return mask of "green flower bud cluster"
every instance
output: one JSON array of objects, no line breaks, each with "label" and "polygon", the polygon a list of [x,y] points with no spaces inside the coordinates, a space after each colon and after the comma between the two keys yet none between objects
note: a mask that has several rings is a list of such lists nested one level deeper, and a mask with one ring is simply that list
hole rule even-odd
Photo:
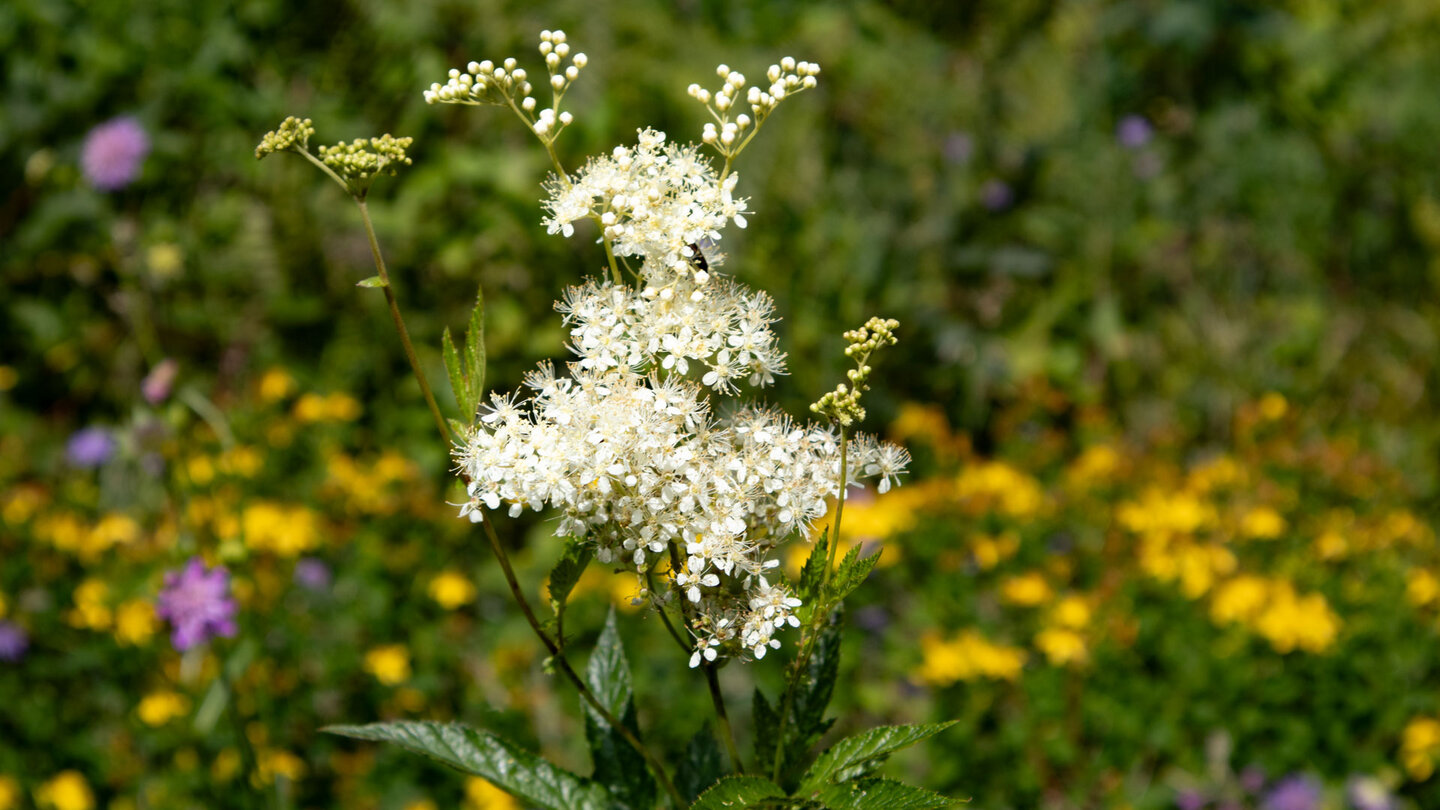
[{"label": "green flower bud cluster", "polygon": [[315,131],[310,118],[301,119],[290,115],[285,119],[277,130],[266,133],[255,151],[256,158],[261,159],[276,152],[292,150],[308,151],[308,139]]},{"label": "green flower bud cluster", "polygon": [[322,146],[319,150],[321,161],[332,169],[353,187],[364,187],[373,178],[383,172],[394,176],[399,164],[410,165],[412,161],[406,154],[406,150],[413,142],[413,138],[407,137],[395,138],[386,133],[378,138],[356,139],[348,143],[342,142],[333,146]]},{"label": "green flower bud cluster", "polygon": [[900,325],[897,320],[872,317],[859,329],[847,331],[843,336],[848,343],[844,355],[856,361],[856,367],[846,373],[851,384],[840,383],[836,388],[811,405],[811,411],[825,417],[845,428],[864,419],[866,413],[860,402],[862,394],[870,388],[868,380],[873,370],[869,363],[870,356],[881,347],[898,343],[893,331]]}]

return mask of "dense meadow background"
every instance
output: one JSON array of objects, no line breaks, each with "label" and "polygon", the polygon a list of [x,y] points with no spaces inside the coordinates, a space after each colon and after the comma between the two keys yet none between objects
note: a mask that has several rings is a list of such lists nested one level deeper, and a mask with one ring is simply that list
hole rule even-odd
[{"label": "dense meadow background", "polygon": [[[797,415],[843,373],[839,333],[875,313],[900,319],[901,344],[879,366],[867,427],[910,446],[916,462],[901,489],[856,501],[843,539],[885,550],[849,612],[836,733],[881,722],[961,721],[887,767],[977,808],[1392,809],[1440,807],[1440,561],[1435,538],[1440,439],[1440,6],[1429,0],[979,0],[975,2],[506,2],[499,0],[144,2],[8,0],[0,13],[0,810],[252,807],[232,713],[259,754],[255,788],[294,808],[516,808],[505,794],[409,755],[318,733],[324,724],[401,717],[469,719],[578,769],[586,767],[573,693],[550,677],[473,526],[456,518],[449,464],[376,292],[354,286],[374,271],[355,207],[300,159],[254,160],[254,143],[288,114],[313,117],[321,143],[387,132],[415,137],[414,166],[377,183],[369,205],[422,361],[441,381],[440,330],[462,326],[477,283],[486,291],[491,388],[508,391],[537,360],[565,355],[553,298],[604,262],[588,241],[548,237],[538,222],[546,156],[504,110],[425,106],[420,91],[469,59],[533,58],[536,32],[562,26],[591,65],[569,98],[577,122],[559,144],[569,166],[650,126],[698,140],[703,110],[684,94],[722,62],[755,74],[788,53],[823,65],[820,88],[786,104],[738,166],[752,226],[727,235],[728,272],[775,295],[792,372],[768,396]],[[662,751],[682,747],[706,699],[652,617],[628,608],[635,579],[592,568],[571,622],[584,651],[614,602],[631,652],[643,726]],[[228,566],[241,607],[238,637],[181,655],[154,610],[163,575],[196,554]],[[535,597],[560,549],[544,516],[503,526]],[[721,672],[746,741],[750,679],[778,683],[782,662],[771,659]]]}]

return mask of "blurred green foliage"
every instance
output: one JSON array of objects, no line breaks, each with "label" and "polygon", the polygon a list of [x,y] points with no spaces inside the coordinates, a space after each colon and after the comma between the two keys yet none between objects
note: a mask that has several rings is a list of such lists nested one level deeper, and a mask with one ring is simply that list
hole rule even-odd
[{"label": "blurred green foliage", "polygon": [[[738,164],[753,227],[727,236],[728,271],[776,296],[793,373],[774,394],[794,413],[841,376],[839,331],[875,313],[900,319],[902,339],[876,381],[874,421],[890,423],[904,402],[937,402],[982,459],[1040,434],[1013,431],[1003,414],[1041,388],[1111,416],[1120,435],[1181,437],[1165,449],[1178,464],[1235,443],[1235,414],[1264,391],[1282,391],[1309,430],[1354,440],[1394,470],[1392,497],[1428,522],[1435,485],[1439,256],[1440,8],[1431,2],[1172,0],[918,2],[480,2],[125,3],[13,0],[0,6],[0,481],[7,499],[37,492],[36,511],[0,529],[0,595],[33,639],[22,665],[1,664],[0,765],[31,787],[64,767],[83,771],[104,800],[140,797],[138,806],[215,805],[241,800],[205,771],[235,741],[136,721],[135,704],[154,689],[186,684],[159,634],[138,650],[65,618],[83,581],[108,582],[113,607],[153,595],[161,569],[225,539],[224,525],[186,522],[190,457],[225,453],[216,430],[181,402],[150,409],[137,399],[141,378],[165,357],[177,359],[186,402],[212,401],[265,467],[234,485],[216,509],[243,515],[246,502],[283,499],[320,515],[336,584],[324,598],[291,587],[290,556],[244,564],[239,577],[274,580],[274,600],[250,619],[267,663],[254,684],[288,671],[295,691],[254,693],[271,742],[308,760],[300,803],[403,807],[436,772],[391,753],[361,769],[355,748],[313,737],[318,724],[407,709],[365,669],[364,651],[404,640],[414,661],[419,716],[465,715],[572,758],[548,685],[489,568],[469,614],[439,610],[423,589],[438,571],[476,572],[483,555],[441,512],[372,514],[326,492],[335,456],[375,460],[387,449],[418,464],[409,487],[440,505],[446,459],[376,294],[353,285],[373,272],[355,209],[299,160],[253,161],[254,142],[288,114],[313,117],[321,144],[384,132],[415,137],[415,165],[376,184],[370,207],[423,363],[441,380],[440,330],[463,323],[477,282],[485,289],[491,386],[507,391],[536,360],[564,353],[552,299],[605,261],[584,230],[571,242],[543,235],[537,198],[548,164],[527,133],[499,111],[425,107],[420,90],[471,59],[531,56],[539,29],[563,27],[592,64],[571,97],[577,120],[560,143],[569,166],[649,125],[698,139],[703,112],[684,92],[721,62],[755,73],[786,53],[822,64],[820,89],[786,108]],[[1242,755],[1283,771],[1311,768],[1333,780],[1394,761],[1398,730],[1414,714],[1434,711],[1435,636],[1394,599],[1362,614],[1374,631],[1332,658],[1277,657],[1262,646],[1196,663],[1186,644],[1219,632],[1176,595],[1138,585],[1122,596],[1142,620],[1134,653],[1097,653],[1080,702],[1067,669],[1030,670],[1014,688],[898,688],[918,652],[896,640],[864,669],[850,704],[868,711],[966,719],[931,770],[983,806],[1099,806],[1111,780],[1203,766],[1206,735],[1228,729]],[[950,633],[978,607],[942,599],[921,580],[961,530],[942,522],[906,552],[916,584],[882,572],[870,599],[900,599],[916,625]],[[135,115],[154,146],[134,183],[111,193],[89,187],[79,165],[86,132],[117,115]],[[63,551],[31,522],[51,513],[74,516],[88,538],[107,514],[128,515],[152,549],[137,559]],[[116,460],[95,475],[65,465],[64,437],[86,424],[112,425],[127,437]],[[346,391],[362,404],[358,420],[302,419],[298,392]],[[1336,600],[1346,572],[1302,564],[1291,564]],[[275,367],[298,378],[300,391],[267,400],[260,379]],[[672,661],[637,661],[637,690],[659,690]],[[538,543],[525,575],[534,583],[559,551]],[[1347,574],[1397,587],[1400,568]],[[656,733],[678,747],[694,731],[660,724]],[[1072,411],[1044,428],[1081,435]],[[478,718],[478,693],[507,712]],[[1304,508],[1330,509],[1330,494],[1305,495]],[[1184,694],[1182,717],[1156,707]],[[661,639],[637,618],[626,633]],[[1025,558],[1050,535],[1025,535]],[[599,606],[573,626],[599,627]],[[1055,460],[1023,459],[1037,475]],[[166,800],[142,798],[157,781]],[[458,801],[458,784],[433,795]]]}]

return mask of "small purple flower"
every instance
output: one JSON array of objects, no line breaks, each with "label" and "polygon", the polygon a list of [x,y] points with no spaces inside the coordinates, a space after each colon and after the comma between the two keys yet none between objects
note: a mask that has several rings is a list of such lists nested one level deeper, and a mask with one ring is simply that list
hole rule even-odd
[{"label": "small purple flower", "polygon": [[152,369],[143,380],[141,384],[142,395],[146,402],[153,406],[159,404],[168,398],[178,373],[178,364],[173,358],[167,358]]},{"label": "small purple flower", "polygon": [[235,619],[237,605],[229,592],[229,573],[223,566],[208,570],[199,556],[190,559],[181,570],[165,573],[164,586],[157,600],[156,615],[172,624],[172,642],[177,650],[184,651],[203,643],[216,636],[233,637],[237,631]]},{"label": "small purple flower", "polygon": [[982,204],[989,210],[993,212],[1003,211],[1011,206],[1014,200],[1014,193],[1010,186],[1003,181],[996,179],[991,179],[982,186],[980,194]]},{"label": "small purple flower", "polygon": [[1176,807],[1180,810],[1201,810],[1208,802],[1206,796],[1199,791],[1194,789],[1187,789],[1178,793],[1176,797]]},{"label": "small purple flower", "polygon": [[1381,781],[1373,777],[1355,775],[1348,780],[1346,794],[1351,805],[1356,810],[1396,810],[1397,805],[1394,797]]},{"label": "small purple flower", "polygon": [[1116,128],[1116,138],[1121,145],[1128,149],[1138,149],[1146,145],[1151,139],[1153,135],[1153,128],[1145,118],[1139,115],[1131,114],[1121,119]]},{"label": "small purple flower", "polygon": [[138,174],[140,166],[150,149],[149,137],[139,123],[133,117],[119,117],[94,127],[86,137],[82,152],[82,167],[87,180],[95,188],[104,191],[116,190],[130,184]]},{"label": "small purple flower", "polygon": [[328,589],[332,580],[331,572],[326,564],[319,559],[307,557],[297,561],[294,571],[294,579],[302,586],[313,591],[324,591]]},{"label": "small purple flower", "polygon": [[1243,770],[1240,776],[1240,782],[1242,789],[1251,794],[1257,794],[1262,791],[1266,783],[1266,776],[1264,770],[1257,765],[1250,765]]},{"label": "small purple flower", "polygon": [[72,465],[79,468],[92,469],[100,466],[110,459],[116,448],[116,442],[108,430],[97,426],[91,426],[78,431],[71,436],[67,444],[67,457]]},{"label": "small purple flower", "polygon": [[1262,805],[1263,810],[1319,810],[1322,793],[1320,784],[1313,777],[1302,775],[1294,775],[1281,780],[1277,785],[1266,797]]},{"label": "small purple flower", "polygon": [[969,133],[961,131],[951,132],[947,138],[944,147],[944,157],[951,165],[962,165],[968,163],[974,152],[974,142],[972,137]]},{"label": "small purple flower", "polygon": [[0,661],[11,662],[18,662],[23,656],[29,645],[29,638],[25,631],[17,624],[7,621],[0,621]]}]

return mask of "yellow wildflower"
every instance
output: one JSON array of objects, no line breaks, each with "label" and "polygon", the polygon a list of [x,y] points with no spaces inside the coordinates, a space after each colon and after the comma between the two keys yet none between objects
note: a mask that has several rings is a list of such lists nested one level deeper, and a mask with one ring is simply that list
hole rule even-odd
[{"label": "yellow wildflower", "polygon": [[124,514],[112,513],[102,518],[90,531],[85,545],[81,550],[83,555],[90,556],[97,555],[114,546],[131,544],[141,537],[141,528],[135,520]]},{"label": "yellow wildflower", "polygon": [[1297,595],[1290,583],[1278,582],[1272,585],[1269,604],[1255,622],[1255,628],[1278,652],[1285,653],[1298,649],[1314,653],[1322,652],[1333,643],[1340,629],[1340,621],[1321,594]]},{"label": "yellow wildflower", "polygon": [[1435,762],[1440,755],[1440,719],[1422,716],[1413,718],[1403,730],[1400,754],[1401,764],[1414,781],[1425,781],[1433,774]]},{"label": "yellow wildflower", "polygon": [[8,775],[0,775],[0,810],[16,810],[20,807],[21,795],[21,788],[18,780]]},{"label": "yellow wildflower", "polygon": [[1284,417],[1288,410],[1288,404],[1284,396],[1276,392],[1268,392],[1259,400],[1258,407],[1261,417],[1268,421],[1276,421]]},{"label": "yellow wildflower", "polygon": [[243,763],[240,755],[235,748],[225,748],[217,754],[211,766],[211,777],[212,781],[222,784],[230,782],[240,773]]},{"label": "yellow wildflower", "polygon": [[1214,523],[1214,511],[1211,505],[1192,494],[1185,492],[1166,492],[1153,488],[1143,493],[1140,500],[1124,502],[1116,508],[1116,517],[1122,526],[1136,534],[1151,533],[1191,534]]},{"label": "yellow wildflower", "polygon": [[274,749],[266,749],[257,752],[257,773],[252,777],[257,787],[274,783],[278,777],[282,777],[287,781],[293,783],[303,778],[307,769],[304,760],[294,754],[284,750]]},{"label": "yellow wildflower", "polygon": [[1044,492],[1037,480],[1012,466],[998,461],[976,463],[963,469],[956,481],[955,491],[960,500],[982,511],[993,511],[1014,518],[1026,518],[1036,515],[1044,505]]},{"label": "yellow wildflower", "polygon": [[438,805],[433,801],[427,798],[413,800],[409,802],[404,806],[403,810],[438,810]]},{"label": "yellow wildflower", "polygon": [[1035,644],[1053,666],[1062,666],[1085,663],[1088,659],[1088,651],[1083,637],[1072,629],[1053,627],[1042,630],[1036,637]]},{"label": "yellow wildflower", "polygon": [[132,599],[123,603],[116,608],[114,615],[115,622],[114,633],[118,641],[122,644],[138,646],[148,641],[158,629],[159,623],[154,604],[144,599]]},{"label": "yellow wildflower", "polygon": [[947,641],[932,633],[921,637],[922,664],[914,674],[919,680],[934,686],[945,686],[961,680],[969,681],[978,678],[988,678],[1014,681],[1018,678],[1025,659],[1024,650],[991,642],[973,630],[963,630],[955,639]]},{"label": "yellow wildflower", "polygon": [[1267,599],[1268,583],[1262,578],[1251,575],[1241,575],[1227,581],[1218,586],[1211,601],[1211,615],[1213,620],[1218,623],[1253,621],[1259,615]]},{"label": "yellow wildflower", "polygon": [[1085,599],[1076,595],[1069,595],[1060,600],[1056,605],[1053,611],[1053,620],[1061,627],[1077,630],[1087,626],[1091,617],[1091,610]]},{"label": "yellow wildflower", "polygon": [[1343,534],[1334,529],[1328,529],[1315,539],[1314,546],[1316,554],[1321,560],[1333,560],[1344,556],[1349,551],[1349,543]]},{"label": "yellow wildflower", "polygon": [[1066,481],[1072,486],[1084,487],[1106,482],[1111,478],[1119,467],[1120,456],[1113,446],[1106,444],[1097,444],[1086,448],[1068,467],[1065,472]]},{"label": "yellow wildflower", "polygon": [[107,601],[108,597],[108,586],[103,581],[92,578],[83,581],[75,590],[73,596],[75,607],[67,616],[71,626],[95,630],[106,630],[111,625],[112,613]]},{"label": "yellow wildflower", "polygon": [[467,778],[465,789],[466,799],[466,810],[520,810],[520,805],[513,797],[483,778],[471,776]]},{"label": "yellow wildflower", "polygon": [[407,681],[411,676],[409,653],[405,645],[395,644],[378,647],[371,650],[365,656],[364,667],[384,685],[393,686]]},{"label": "yellow wildflower", "polygon": [[260,452],[253,447],[247,446],[237,446],[219,456],[218,465],[221,470],[227,474],[243,478],[253,477],[263,466],[263,457]]},{"label": "yellow wildflower", "polygon": [[1406,593],[1408,601],[1416,607],[1425,607],[1440,598],[1440,580],[1428,570],[1421,568],[1411,569],[1407,576],[1407,584]]},{"label": "yellow wildflower", "polygon": [[428,590],[430,596],[446,610],[453,610],[474,600],[476,596],[476,588],[468,579],[458,572],[452,570],[448,570],[441,573],[431,580]]},{"label": "yellow wildflower", "polygon": [[137,714],[144,723],[152,727],[162,726],[177,718],[185,716],[190,711],[190,703],[187,697],[182,694],[171,691],[158,691],[145,696],[137,707]]},{"label": "yellow wildflower", "polygon": [[4,619],[7,614],[8,606],[3,593],[0,593],[0,619]]},{"label": "yellow wildflower", "polygon": [[43,490],[36,486],[22,485],[14,487],[0,499],[0,516],[7,525],[17,526],[28,521],[48,500]]},{"label": "yellow wildflower", "polygon": [[241,519],[246,544],[255,551],[268,551],[283,557],[295,557],[318,546],[320,536],[317,515],[305,506],[280,504],[268,501],[262,501],[250,505],[245,509]]},{"label": "yellow wildflower", "polygon": [[204,455],[190,456],[185,463],[185,469],[189,482],[196,486],[204,486],[213,481],[216,471],[214,461],[208,456]]},{"label": "yellow wildflower", "polygon": [[60,773],[36,789],[35,794],[36,803],[41,807],[56,810],[95,810],[95,799],[93,793],[84,776],[72,769]]},{"label": "yellow wildflower", "polygon": [[1224,489],[1237,486],[1245,480],[1245,470],[1231,456],[1222,454],[1211,458],[1194,466],[1187,475],[1186,488],[1191,491],[1202,494],[1218,489]]},{"label": "yellow wildflower", "polygon": [[279,368],[272,368],[263,375],[258,386],[259,399],[264,403],[271,403],[288,397],[295,390],[295,381],[287,372]]},{"label": "yellow wildflower", "polygon": [[15,387],[19,379],[19,374],[12,366],[6,365],[0,365],[0,392],[8,391]]},{"label": "yellow wildflower", "polygon": [[995,567],[1000,562],[1011,557],[1019,550],[1019,537],[1014,531],[1007,531],[997,535],[978,535],[970,540],[971,551],[977,566],[984,570],[989,570]]},{"label": "yellow wildflower", "polygon": [[1001,586],[1001,599],[1007,603],[1024,607],[1032,607],[1042,604],[1050,599],[1053,593],[1043,576],[1036,571],[1009,578]]},{"label": "yellow wildflower", "polygon": [[1249,510],[1243,517],[1241,523],[1241,533],[1244,537],[1252,539],[1274,539],[1279,537],[1285,532],[1287,525],[1283,517],[1273,508],[1266,506],[1260,506]]}]

